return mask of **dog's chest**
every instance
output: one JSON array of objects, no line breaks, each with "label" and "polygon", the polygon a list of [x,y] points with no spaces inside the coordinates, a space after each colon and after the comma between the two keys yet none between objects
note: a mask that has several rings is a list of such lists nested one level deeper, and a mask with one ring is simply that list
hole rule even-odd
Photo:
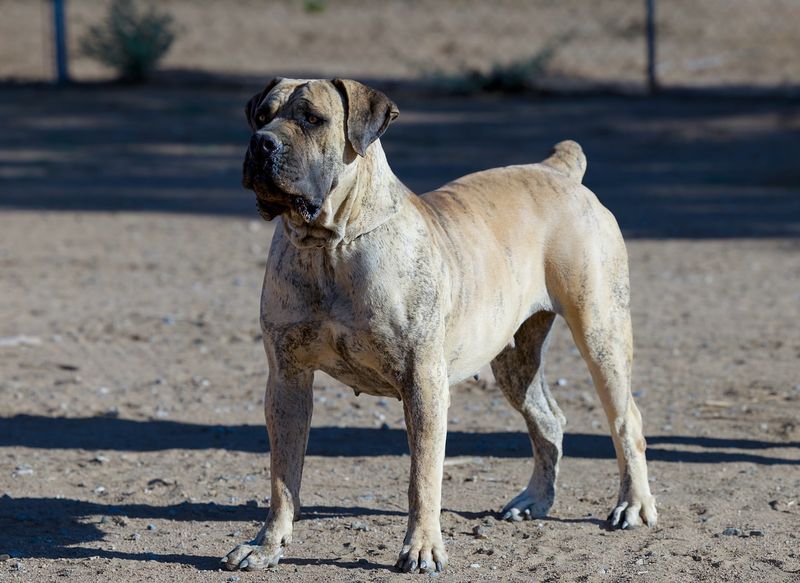
[{"label": "dog's chest", "polygon": [[323,371],[359,392],[384,396],[398,396],[399,379],[404,360],[403,347],[407,336],[404,291],[393,276],[398,267],[388,268],[380,258],[355,244],[334,253],[297,253],[290,247],[272,257],[274,271],[268,270],[262,302],[262,327],[278,353],[300,366]]},{"label": "dog's chest", "polygon": [[390,355],[380,347],[382,343],[378,341],[370,330],[356,329],[340,321],[329,320],[320,323],[319,332],[319,347],[317,368],[354,389],[356,393],[365,393],[374,395],[398,397],[399,394],[391,371],[395,369]]}]

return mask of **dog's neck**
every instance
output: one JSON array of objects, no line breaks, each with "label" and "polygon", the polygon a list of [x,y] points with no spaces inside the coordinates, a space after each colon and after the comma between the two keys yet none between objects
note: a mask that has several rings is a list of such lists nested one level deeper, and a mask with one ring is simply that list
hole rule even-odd
[{"label": "dog's neck", "polygon": [[333,248],[350,243],[360,236],[373,230],[387,221],[399,211],[404,198],[411,194],[407,187],[394,175],[389,166],[379,140],[368,147],[365,157],[357,157],[340,176],[339,183],[326,198],[319,216],[311,225],[292,213],[282,215],[282,222],[289,240],[298,248]]}]

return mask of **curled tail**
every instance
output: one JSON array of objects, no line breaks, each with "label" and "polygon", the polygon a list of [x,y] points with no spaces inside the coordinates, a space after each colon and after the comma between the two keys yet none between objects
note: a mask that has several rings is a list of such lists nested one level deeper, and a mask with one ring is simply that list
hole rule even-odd
[{"label": "curled tail", "polygon": [[576,142],[571,140],[567,140],[559,142],[555,145],[551,155],[541,163],[554,169],[577,182],[581,181],[584,175],[587,165],[587,160],[580,145]]}]

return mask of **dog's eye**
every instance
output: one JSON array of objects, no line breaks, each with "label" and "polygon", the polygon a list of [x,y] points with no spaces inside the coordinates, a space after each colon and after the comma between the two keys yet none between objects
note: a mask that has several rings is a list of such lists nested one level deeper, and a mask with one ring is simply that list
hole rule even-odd
[{"label": "dog's eye", "polygon": [[267,118],[266,114],[262,113],[257,116],[257,121],[261,123],[265,123],[267,119]]},{"label": "dog's eye", "polygon": [[322,121],[318,117],[314,115],[309,113],[310,114],[306,114],[305,118],[308,123],[312,125],[316,125],[320,123]]}]

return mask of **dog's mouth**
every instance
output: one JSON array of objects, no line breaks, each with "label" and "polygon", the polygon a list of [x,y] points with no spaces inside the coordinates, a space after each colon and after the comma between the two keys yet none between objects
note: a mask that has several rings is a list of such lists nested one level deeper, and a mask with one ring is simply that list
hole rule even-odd
[{"label": "dog's mouth", "polygon": [[317,219],[321,213],[322,207],[322,201],[309,200],[302,196],[291,196],[290,198],[291,204],[297,212],[307,223],[311,223]]},{"label": "dog's mouth", "polygon": [[286,212],[294,210],[306,224],[315,221],[320,215],[322,208],[322,201],[309,199],[303,195],[290,192],[282,187],[266,172],[254,172],[252,166],[245,163],[242,183],[245,188],[253,191],[256,195],[256,207],[261,217],[268,221]]}]

